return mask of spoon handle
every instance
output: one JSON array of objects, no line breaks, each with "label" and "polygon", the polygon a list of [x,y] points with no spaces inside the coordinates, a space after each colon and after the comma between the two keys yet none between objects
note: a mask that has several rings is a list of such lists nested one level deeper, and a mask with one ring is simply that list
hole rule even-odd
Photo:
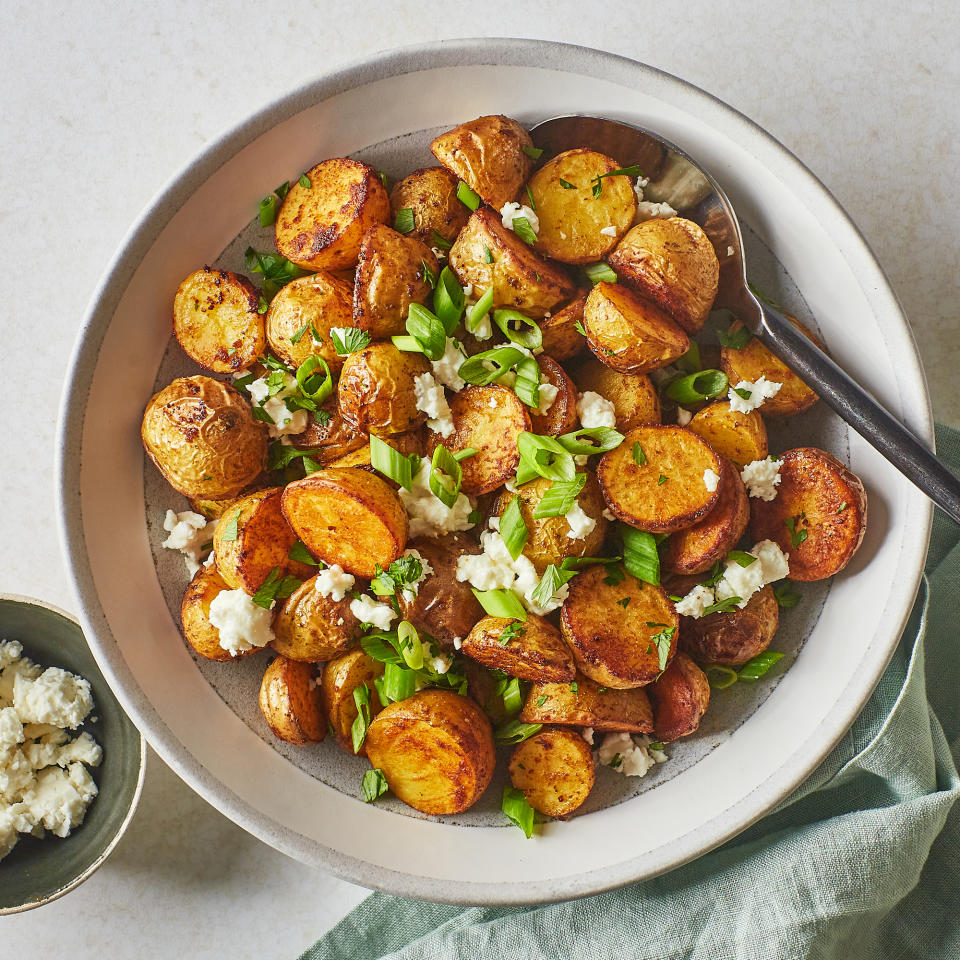
[{"label": "spoon handle", "polygon": [[764,303],[762,307],[762,325],[756,334],[763,343],[805,381],[815,388],[818,396],[861,436],[876,448],[884,457],[956,522],[960,525],[960,480],[909,430],[889,413],[831,359],[779,312]]}]

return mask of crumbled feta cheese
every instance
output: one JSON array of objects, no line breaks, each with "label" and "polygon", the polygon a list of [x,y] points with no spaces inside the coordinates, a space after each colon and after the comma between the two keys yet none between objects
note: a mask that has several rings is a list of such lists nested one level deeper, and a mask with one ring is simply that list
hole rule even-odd
[{"label": "crumbled feta cheese", "polygon": [[545,416],[556,399],[560,389],[555,385],[547,381],[542,381],[539,386],[539,397],[540,401],[538,409],[538,415]]},{"label": "crumbled feta cheese", "polygon": [[437,383],[432,373],[426,372],[414,377],[414,392],[417,409],[427,413],[427,426],[445,438],[456,432],[450,408],[446,400],[443,386]]},{"label": "crumbled feta cheese", "polygon": [[424,641],[422,645],[424,658],[436,673],[442,675],[448,672],[453,663],[452,658],[442,652],[433,648],[432,644],[428,641]]},{"label": "crumbled feta cheese", "polygon": [[[731,410],[736,412],[747,413],[759,408],[765,400],[776,395],[781,388],[782,384],[777,382],[768,381],[762,374],[755,382],[741,381],[729,389],[728,396]],[[749,393],[748,397],[741,396],[740,389]]]},{"label": "crumbled feta cheese", "polygon": [[634,191],[637,198],[637,213],[633,223],[637,223],[656,218],[669,218],[677,215],[677,211],[668,204],[649,202],[644,199],[644,188],[649,182],[649,178],[638,178],[634,186]]},{"label": "crumbled feta cheese", "polygon": [[354,576],[345,572],[337,563],[321,570],[316,574],[314,587],[316,591],[326,598],[330,598],[336,602],[342,601],[347,592],[354,586],[355,580]]},{"label": "crumbled feta cheese", "polygon": [[426,578],[434,573],[434,571],[429,561],[420,554],[416,549],[409,548],[404,551],[403,556],[413,557],[420,562],[421,568],[420,574],[415,580],[411,580],[402,587],[402,592],[405,599],[409,601],[413,600],[419,591],[419,586]]},{"label": "crumbled feta cheese", "polygon": [[55,766],[48,767],[40,771],[28,789],[23,792],[22,804],[18,804],[37,827],[41,827],[62,838],[68,836],[72,830],[82,822],[87,808],[98,792],[96,784],[83,764],[76,762],[69,765],[65,770]]},{"label": "crumbled feta cheese", "polygon": [[391,607],[387,604],[377,602],[367,595],[351,600],[350,611],[361,623],[368,623],[384,631],[389,630],[392,621],[397,615]]},{"label": "crumbled feta cheese", "polygon": [[436,247],[431,247],[431,251],[434,254],[438,261],[446,259],[446,252],[441,250]]},{"label": "crumbled feta cheese", "polygon": [[565,598],[568,585],[564,584],[544,610],[532,601],[532,594],[539,581],[534,564],[522,553],[514,560],[506,546],[502,536],[496,529],[490,529],[481,534],[482,553],[475,555],[463,555],[457,560],[456,577],[459,582],[470,582],[477,590],[511,589],[523,600],[532,612],[541,614],[557,608]]},{"label": "crumbled feta cheese", "polygon": [[677,409],[676,421],[679,426],[684,427],[688,425],[692,419],[693,415],[691,412],[679,406]]},{"label": "crumbled feta cheese", "polygon": [[242,590],[223,590],[215,596],[210,605],[208,619],[219,633],[219,646],[234,656],[252,649],[265,647],[274,637],[271,610],[263,608],[253,602],[252,598]]},{"label": "crumbled feta cheese", "polygon": [[728,244],[727,250],[726,252],[728,257],[733,257],[735,252],[733,247],[729,245]]},{"label": "crumbled feta cheese", "polygon": [[538,233],[540,225],[538,216],[529,206],[520,204],[515,202],[506,202],[500,210],[503,226],[508,229],[514,230],[514,220],[517,218],[526,218],[534,233]]},{"label": "crumbled feta cheese", "polygon": [[587,391],[579,395],[577,405],[577,411],[583,428],[606,427],[614,427],[616,423],[615,407],[613,403],[595,392]]},{"label": "crumbled feta cheese", "polygon": [[716,491],[719,484],[720,476],[713,470],[709,468],[704,471],[703,478],[704,485],[707,491],[712,493]]},{"label": "crumbled feta cheese", "polygon": [[487,406],[491,409],[495,409],[498,405],[498,400],[494,394],[490,399]]},{"label": "crumbled feta cheese", "polygon": [[591,727],[586,727],[581,729],[581,734],[583,738],[588,744],[593,745],[594,743],[594,729]]},{"label": "crumbled feta cheese", "polygon": [[15,748],[24,741],[23,725],[16,711],[13,707],[0,708],[0,754]]},{"label": "crumbled feta cheese", "polygon": [[481,341],[489,340],[493,335],[492,325],[489,311],[485,316],[471,325],[470,332],[474,339]]},{"label": "crumbled feta cheese", "polygon": [[596,520],[587,515],[582,508],[579,503],[575,503],[571,509],[565,515],[565,519],[569,527],[566,537],[575,540],[582,540],[593,531],[596,525]]},{"label": "crumbled feta cheese", "polygon": [[678,614],[685,616],[696,618],[703,616],[705,608],[715,603],[715,597],[713,589],[697,584],[688,594],[675,604],[675,609]]},{"label": "crumbled feta cheese", "polygon": [[410,538],[418,536],[438,536],[446,533],[467,530],[473,525],[469,518],[474,506],[465,494],[460,493],[452,508],[448,508],[443,502],[432,493],[429,486],[429,479],[431,471],[431,462],[425,458],[421,463],[420,469],[414,478],[412,490],[400,489],[399,495],[408,513]]},{"label": "crumbled feta cheese", "polygon": [[615,732],[606,734],[597,754],[598,761],[602,764],[610,767],[622,775],[642,777],[654,766],[656,762],[642,743],[636,741],[626,732]]},{"label": "crumbled feta cheese", "polygon": [[298,389],[296,379],[292,374],[284,373],[284,384],[279,390],[270,387],[265,376],[250,383],[245,387],[255,404],[262,408],[273,422],[267,424],[270,437],[274,438],[301,433],[306,429],[308,418],[307,410],[290,411],[284,400],[296,393]]},{"label": "crumbled feta cheese", "polygon": [[780,475],[781,461],[768,458],[747,463],[741,472],[741,477],[748,490],[749,496],[767,501],[773,501],[777,494],[777,488],[781,479]]},{"label": "crumbled feta cheese", "polygon": [[184,557],[189,576],[193,576],[199,569],[202,546],[212,540],[212,531],[217,521],[209,521],[203,516],[191,511],[176,512],[169,508],[166,512],[163,527],[170,535],[160,544],[163,548],[180,551]]},{"label": "crumbled feta cheese", "polygon": [[22,645],[17,641],[0,641],[0,671],[20,660],[22,656]]},{"label": "crumbled feta cheese", "polygon": [[612,513],[612,512],[609,508],[605,507],[602,512],[602,516],[609,521],[616,521],[617,519],[616,515]]},{"label": "crumbled feta cheese", "polygon": [[445,351],[442,357],[438,360],[431,362],[434,379],[438,382],[456,392],[464,388],[466,382],[459,376],[458,371],[465,358],[456,340],[449,337],[446,341]]},{"label": "crumbled feta cheese", "polygon": [[455,636],[453,639],[453,645],[456,650],[460,650],[462,646],[462,638],[459,636]]},{"label": "crumbled feta cheese", "polygon": [[617,232],[614,225],[610,225],[603,228],[598,232],[603,235],[611,237],[615,237]]},{"label": "crumbled feta cheese", "polygon": [[13,706],[23,723],[42,723],[69,729],[74,729],[82,723],[92,709],[93,701],[89,681],[60,668],[49,667],[33,680],[18,674],[14,681]]}]

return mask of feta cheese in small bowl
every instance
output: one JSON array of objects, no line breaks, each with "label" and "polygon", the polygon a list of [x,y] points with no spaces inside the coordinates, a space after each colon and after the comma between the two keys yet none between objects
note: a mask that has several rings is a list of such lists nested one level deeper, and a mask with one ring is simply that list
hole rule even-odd
[{"label": "feta cheese in small bowl", "polygon": [[144,741],[111,692],[87,646],[79,625],[66,613],[42,602],[5,594],[0,597],[0,914],[21,912],[56,899],[86,880],[106,859],[124,833],[138,803],[142,785],[145,754]]}]

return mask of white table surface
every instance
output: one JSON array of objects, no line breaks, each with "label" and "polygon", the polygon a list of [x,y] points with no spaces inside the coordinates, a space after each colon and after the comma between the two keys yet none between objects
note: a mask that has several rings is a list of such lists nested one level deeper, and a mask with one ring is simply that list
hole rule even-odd
[{"label": "white table surface", "polygon": [[[52,476],[57,409],[62,378],[87,299],[134,217],[171,175],[208,141],[284,91],[349,60],[397,45],[460,35],[509,35],[570,41],[633,57],[684,77],[722,98],[767,128],[811,167],[857,221],[885,267],[909,316],[924,359],[938,419],[960,424],[958,318],[960,259],[955,213],[960,205],[959,14],[952,0],[914,4],[687,0],[685,4],[488,1],[479,4],[385,2],[374,16],[360,14],[361,5],[320,0],[287,0],[282,5],[165,0],[143,5],[0,0],[0,226],[0,257],[7,279],[1,339],[8,373],[2,426],[2,591],[29,594],[75,609],[60,555]],[[151,753],[141,808],[110,861],[84,886],[52,905],[0,921],[0,953],[5,957],[231,957],[295,957],[364,896],[364,891],[286,858],[246,834],[196,796]]]}]

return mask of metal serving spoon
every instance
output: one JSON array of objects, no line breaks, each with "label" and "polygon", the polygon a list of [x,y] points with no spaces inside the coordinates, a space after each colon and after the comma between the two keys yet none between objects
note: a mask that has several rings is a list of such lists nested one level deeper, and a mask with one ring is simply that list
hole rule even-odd
[{"label": "metal serving spoon", "polygon": [[721,267],[717,304],[729,308],[767,348],[814,388],[819,396],[849,425],[956,522],[960,524],[960,481],[916,436],[888,412],[778,310],[758,299],[748,288],[744,262],[744,249],[738,221],[730,202],[719,184],[676,145],[650,132],[634,126],[597,117],[567,116],[545,120],[529,130],[534,143],[549,156],[570,149],[587,146],[627,164],[637,163],[650,182],[644,189],[645,200],[668,203],[681,215],[699,224],[713,243]]}]

